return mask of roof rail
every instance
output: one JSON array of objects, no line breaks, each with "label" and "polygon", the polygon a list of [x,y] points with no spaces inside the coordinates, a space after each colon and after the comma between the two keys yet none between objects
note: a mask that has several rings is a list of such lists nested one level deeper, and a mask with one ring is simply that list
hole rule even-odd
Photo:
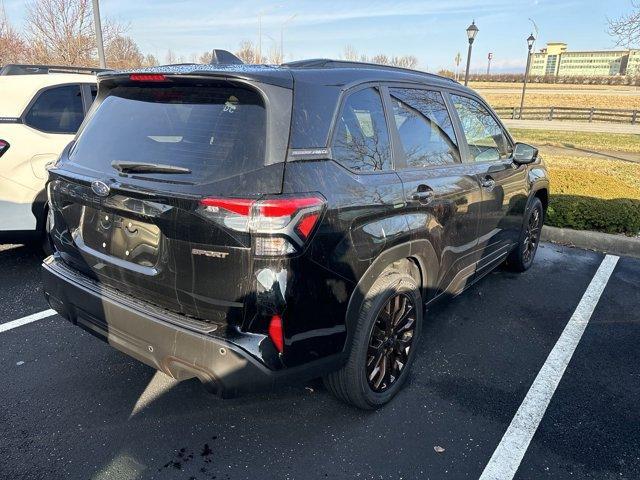
[{"label": "roof rail", "polygon": [[281,64],[281,66],[291,68],[316,68],[320,69],[325,68],[371,68],[389,70],[415,74],[428,76],[451,81],[457,83],[454,79],[427,72],[391,65],[385,65],[368,62],[364,62],[344,60],[339,60],[319,58],[320,59],[311,59],[288,62]]},{"label": "roof rail", "polygon": [[108,69],[104,69],[89,67],[61,66],[51,65],[13,64],[8,64],[0,68],[0,76],[21,75],[43,74],[56,73],[83,74],[96,74],[103,71],[108,71]]}]

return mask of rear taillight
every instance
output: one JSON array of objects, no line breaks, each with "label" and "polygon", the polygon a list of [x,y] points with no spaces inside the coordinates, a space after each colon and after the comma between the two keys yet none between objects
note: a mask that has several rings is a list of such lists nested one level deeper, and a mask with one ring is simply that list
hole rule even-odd
[{"label": "rear taillight", "polygon": [[325,204],[324,198],[317,196],[303,196],[265,199],[261,200],[230,198],[211,197],[201,200],[202,215],[226,227],[239,232],[245,232],[254,234],[254,247],[256,255],[275,256],[292,254],[297,252],[305,243],[312,233],[319,219]]},{"label": "rear taillight", "polygon": [[0,157],[8,150],[10,146],[9,143],[4,140],[0,140]]}]

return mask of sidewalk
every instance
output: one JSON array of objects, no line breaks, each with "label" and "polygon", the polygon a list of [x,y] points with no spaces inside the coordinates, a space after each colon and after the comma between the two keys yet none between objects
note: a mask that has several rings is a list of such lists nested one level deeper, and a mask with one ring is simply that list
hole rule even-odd
[{"label": "sidewalk", "polygon": [[610,133],[629,134],[640,134],[640,124],[634,125],[629,124],[576,122],[572,121],[558,121],[536,120],[524,120],[502,119],[503,123],[509,128],[529,129],[540,130],[573,131],[580,132]]}]

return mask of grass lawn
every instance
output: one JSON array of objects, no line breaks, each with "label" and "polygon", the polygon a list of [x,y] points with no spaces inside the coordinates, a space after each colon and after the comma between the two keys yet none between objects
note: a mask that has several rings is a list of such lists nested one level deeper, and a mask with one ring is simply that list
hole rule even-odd
[{"label": "grass lawn", "polygon": [[552,194],[578,195],[604,199],[626,198],[640,200],[640,163],[635,163],[589,157],[561,156],[545,157],[544,159],[548,167],[552,184]]},{"label": "grass lawn", "polygon": [[546,156],[545,160],[548,166],[551,183],[551,194],[547,220],[548,225],[577,229],[596,230],[611,233],[622,233],[633,236],[640,234],[640,163],[634,163],[588,157],[562,156]]},{"label": "grass lawn", "polygon": [[548,130],[509,129],[512,135],[518,141],[531,144],[535,146],[542,146],[546,145],[572,147],[603,152],[608,151],[640,153],[640,135],[628,134],[594,133],[572,132]]},{"label": "grass lawn", "polygon": [[[599,92],[597,94],[585,93],[546,93],[542,92],[528,91],[526,95],[525,103],[525,107],[549,107],[553,106],[562,107],[602,108],[631,110],[635,109],[640,110],[640,95],[619,95],[614,92],[610,94],[603,94]],[[519,106],[520,102],[520,93],[493,93],[489,90],[485,90],[480,93],[492,107],[510,107]]]},{"label": "grass lawn", "polygon": [[[527,86],[527,90],[568,90],[572,91],[581,90],[590,90],[609,91],[613,92],[618,91],[637,91],[639,87],[624,85],[607,85],[569,84],[533,83],[529,82]],[[522,82],[476,82],[472,81],[468,83],[471,89],[522,89]]]}]

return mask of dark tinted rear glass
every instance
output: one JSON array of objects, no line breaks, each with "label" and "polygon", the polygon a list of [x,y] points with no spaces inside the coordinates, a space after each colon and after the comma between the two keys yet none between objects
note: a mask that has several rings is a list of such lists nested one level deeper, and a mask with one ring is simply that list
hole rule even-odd
[{"label": "dark tinted rear glass", "polygon": [[29,110],[25,119],[25,123],[30,126],[39,130],[50,133],[57,133],[74,134],[79,128],[84,117],[84,113],[80,87],[79,85],[67,85],[65,86],[51,88],[42,92],[38,97]]},{"label": "dark tinted rear glass", "polygon": [[81,133],[70,159],[77,164],[96,171],[114,173],[111,162],[137,162],[184,167],[191,170],[190,174],[135,173],[146,178],[194,181],[213,181],[252,171],[264,166],[266,134],[266,117],[264,105],[258,92],[236,87],[194,85],[190,86],[147,86],[139,87],[123,86],[112,89]]}]

